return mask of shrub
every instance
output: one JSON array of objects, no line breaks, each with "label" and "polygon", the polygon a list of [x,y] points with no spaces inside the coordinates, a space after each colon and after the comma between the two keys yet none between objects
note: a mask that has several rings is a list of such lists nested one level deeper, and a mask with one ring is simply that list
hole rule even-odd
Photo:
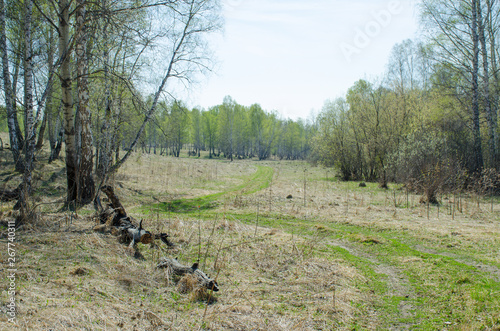
[{"label": "shrub", "polygon": [[462,187],[467,173],[461,168],[460,164],[448,147],[446,138],[435,133],[421,132],[409,135],[400,144],[398,149],[389,156],[388,160],[387,171],[393,178],[397,182],[405,183],[409,188],[413,189],[419,193],[424,194],[421,201],[434,204],[438,203],[437,196],[439,192],[453,190]]}]

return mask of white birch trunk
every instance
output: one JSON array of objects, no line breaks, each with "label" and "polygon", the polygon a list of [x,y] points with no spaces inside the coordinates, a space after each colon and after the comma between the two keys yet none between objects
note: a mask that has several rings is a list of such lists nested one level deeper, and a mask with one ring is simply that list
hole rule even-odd
[{"label": "white birch trunk", "polygon": [[16,113],[14,107],[14,97],[12,89],[9,67],[8,56],[8,51],[6,39],[5,7],[4,0],[0,0],[0,50],[2,51],[3,81],[5,96],[5,101],[7,114],[10,143],[13,156],[17,171],[22,171],[24,167],[22,162],[20,148],[20,143],[18,139],[19,134],[18,129],[18,125],[16,125]]},{"label": "white birch trunk", "polygon": [[68,206],[75,203],[77,190],[76,185],[76,177],[77,173],[76,164],[75,124],[75,118],[73,110],[72,84],[70,68],[69,39],[69,7],[70,5],[68,0],[59,0],[59,55],[62,60],[60,70],[60,75],[63,109],[63,119],[66,160],[67,188],[67,202]]},{"label": "white birch trunk", "polygon": [[86,20],[86,0],[77,0],[76,25],[77,29],[75,53],[76,54],[77,74],[78,109],[81,131],[80,143],[81,143],[77,182],[77,200],[79,204],[87,204],[93,200],[95,191],[95,186],[93,178],[93,140],[91,126],[91,114],[88,105],[89,100],[88,79],[87,47]]}]

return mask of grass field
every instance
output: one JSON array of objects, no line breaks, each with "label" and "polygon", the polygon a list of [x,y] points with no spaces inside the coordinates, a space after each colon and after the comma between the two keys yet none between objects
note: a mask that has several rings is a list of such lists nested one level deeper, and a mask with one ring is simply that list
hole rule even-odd
[{"label": "grass field", "polygon": [[[419,204],[419,197],[396,185],[385,191],[372,182],[361,188],[357,182],[339,182],[332,171],[297,161],[229,161],[135,154],[111,180],[126,210],[152,231],[168,232],[176,248],[139,246],[145,260],[133,259],[115,237],[92,232],[94,210],[90,207],[74,212],[61,212],[65,176],[61,160],[48,165],[43,154],[38,158],[34,203],[39,216],[16,233],[17,326],[7,323],[8,280],[4,278],[1,300],[0,329],[73,330],[469,330],[500,330],[500,205],[498,199],[464,194],[442,196],[440,207]],[[174,257],[188,265],[199,260],[201,268],[217,279],[221,290],[214,294],[215,302],[209,305],[190,294],[183,294],[163,270],[154,269],[161,256]],[[13,188],[19,179],[10,172],[9,153],[1,151],[0,185]],[[7,269],[7,232],[4,226],[0,242],[3,270]],[[6,221],[12,217],[11,202],[0,205],[0,218]]]}]

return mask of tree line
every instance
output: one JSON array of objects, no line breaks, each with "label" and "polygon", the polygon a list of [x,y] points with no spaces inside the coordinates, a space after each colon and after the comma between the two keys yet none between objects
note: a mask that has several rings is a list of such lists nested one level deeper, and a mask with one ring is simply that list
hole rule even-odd
[{"label": "tree line", "polygon": [[[476,182],[487,173],[494,174],[490,169],[500,170],[498,143],[498,110],[500,93],[499,48],[496,40],[499,30],[500,4],[495,0],[422,0],[420,7],[420,12],[423,29],[420,40],[407,40],[394,46],[389,59],[388,70],[384,76],[372,81],[359,80],[347,91],[346,96],[327,102],[318,118],[318,134],[315,138],[313,160],[328,166],[337,166],[344,180],[378,180],[384,185],[390,180],[411,183],[425,192],[427,199],[434,202],[436,192],[441,188],[459,189],[468,183]],[[498,185],[498,177],[488,180],[490,186]]]},{"label": "tree line", "polygon": [[[290,119],[281,119],[277,113],[263,110],[259,103],[244,107],[227,95],[222,104],[211,107],[207,110],[195,108],[190,110],[182,102],[177,100],[170,103],[161,102],[158,107],[158,111],[141,138],[140,147],[143,152],[179,157],[181,149],[187,149],[190,156],[200,157],[203,150],[209,158],[220,157],[231,159],[257,158],[263,161],[272,156],[281,160],[307,159],[311,148],[310,141],[315,132],[315,125],[313,120],[305,121],[301,119],[294,121]],[[126,132],[134,132],[135,128],[129,129],[135,121],[123,124],[120,130],[123,134],[121,138],[123,148],[129,145],[133,137]]]}]

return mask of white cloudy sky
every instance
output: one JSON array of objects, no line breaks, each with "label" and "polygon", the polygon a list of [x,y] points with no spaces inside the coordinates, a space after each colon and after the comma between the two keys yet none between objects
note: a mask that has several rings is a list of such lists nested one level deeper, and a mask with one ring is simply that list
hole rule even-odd
[{"label": "white cloudy sky", "polygon": [[[222,103],[223,97],[230,94],[239,104],[248,105],[258,102],[267,111],[276,110],[286,118],[307,118],[312,111],[316,113],[320,111],[325,100],[342,96],[355,81],[362,78],[373,78],[382,74],[385,70],[389,54],[394,44],[418,35],[418,14],[415,4],[416,0],[223,0],[224,5],[225,27],[224,33],[214,38],[212,45],[219,62],[218,70],[190,92],[189,105],[206,108]],[[365,31],[370,36],[361,36],[360,31]]]}]

